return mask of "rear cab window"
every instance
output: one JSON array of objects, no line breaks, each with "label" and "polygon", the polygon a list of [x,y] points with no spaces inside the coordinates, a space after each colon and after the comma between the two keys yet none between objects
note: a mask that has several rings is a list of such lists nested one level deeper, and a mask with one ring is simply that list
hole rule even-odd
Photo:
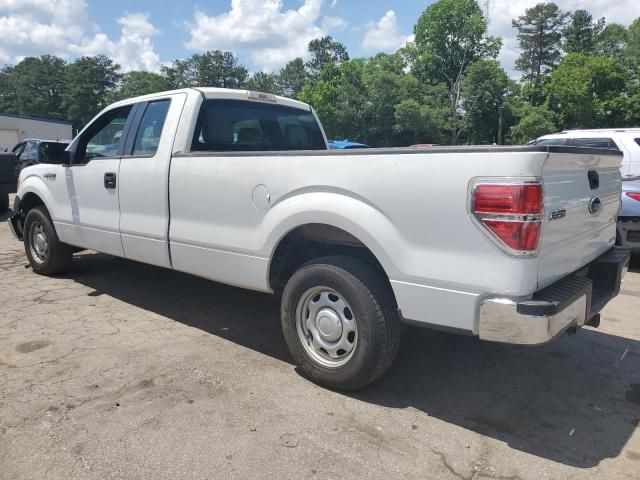
[{"label": "rear cab window", "polygon": [[612,138],[575,138],[571,140],[571,145],[578,147],[585,148],[592,148],[607,149],[616,151],[620,151],[620,149]]},{"label": "rear cab window", "polygon": [[635,138],[634,140],[636,143],[637,144],[640,146],[640,138]]},{"label": "rear cab window", "polygon": [[233,151],[278,151],[301,150],[326,150],[327,147],[319,125],[312,111],[281,105],[238,100],[223,100],[211,99],[205,101],[201,108],[192,140],[192,151],[228,152]]}]

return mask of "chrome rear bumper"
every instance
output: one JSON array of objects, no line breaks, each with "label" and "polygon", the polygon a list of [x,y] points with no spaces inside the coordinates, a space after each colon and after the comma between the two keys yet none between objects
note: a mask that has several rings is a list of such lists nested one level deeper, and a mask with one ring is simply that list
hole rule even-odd
[{"label": "chrome rear bumper", "polygon": [[578,272],[571,274],[528,298],[490,297],[481,301],[479,320],[479,337],[484,340],[516,344],[541,344],[549,341],[572,326],[581,327],[600,312],[607,303],[619,293],[620,284],[628,268],[630,253],[626,249],[614,247]]}]

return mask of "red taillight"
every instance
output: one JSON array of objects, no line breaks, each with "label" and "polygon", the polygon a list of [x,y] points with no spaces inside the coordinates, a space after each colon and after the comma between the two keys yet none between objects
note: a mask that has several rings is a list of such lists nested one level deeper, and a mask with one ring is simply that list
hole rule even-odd
[{"label": "red taillight", "polygon": [[516,185],[479,184],[476,188],[475,193],[475,213],[510,214],[539,214],[542,209],[542,186],[538,184]]},{"label": "red taillight", "polygon": [[472,209],[473,213],[483,227],[510,253],[516,255],[530,256],[536,253],[540,243],[543,209],[544,211],[542,185],[538,183],[509,184],[491,183],[479,183],[473,188]]},{"label": "red taillight", "polygon": [[626,192],[626,196],[633,199],[637,201],[640,201],[640,192]]}]

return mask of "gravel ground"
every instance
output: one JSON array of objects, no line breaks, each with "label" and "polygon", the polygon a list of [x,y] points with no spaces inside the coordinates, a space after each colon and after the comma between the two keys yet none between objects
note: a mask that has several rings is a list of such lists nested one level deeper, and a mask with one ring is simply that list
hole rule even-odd
[{"label": "gravel ground", "polygon": [[0,479],[183,479],[242,478],[294,479],[305,478],[536,479],[640,479],[640,259],[636,259],[619,297],[606,307],[600,329],[586,329],[542,347],[525,348],[487,343],[472,338],[406,327],[398,361],[380,381],[359,393],[347,395],[320,388],[301,377],[291,361],[279,331],[278,300],[272,296],[244,291],[178,273],[94,253],[77,254],[72,274],[55,278],[38,277],[29,268],[22,248],[3,223],[0,227]]}]

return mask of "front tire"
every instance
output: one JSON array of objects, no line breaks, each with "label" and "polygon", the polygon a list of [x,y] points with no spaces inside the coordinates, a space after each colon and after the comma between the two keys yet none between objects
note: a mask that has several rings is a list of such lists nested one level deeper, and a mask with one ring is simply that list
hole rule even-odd
[{"label": "front tire", "polygon": [[295,361],[307,376],[318,383],[340,390],[351,391],[359,389],[374,381],[388,369],[397,354],[400,336],[400,325],[395,302],[391,289],[383,274],[368,264],[350,257],[333,256],[321,258],[308,263],[295,272],[285,287],[281,308],[282,329],[286,342]]},{"label": "front tire", "polygon": [[73,252],[71,247],[59,241],[52,221],[47,211],[44,207],[38,206],[30,210],[27,214],[24,224],[24,239],[25,251],[34,272],[43,275],[53,275],[66,272],[70,269],[71,265]]}]

